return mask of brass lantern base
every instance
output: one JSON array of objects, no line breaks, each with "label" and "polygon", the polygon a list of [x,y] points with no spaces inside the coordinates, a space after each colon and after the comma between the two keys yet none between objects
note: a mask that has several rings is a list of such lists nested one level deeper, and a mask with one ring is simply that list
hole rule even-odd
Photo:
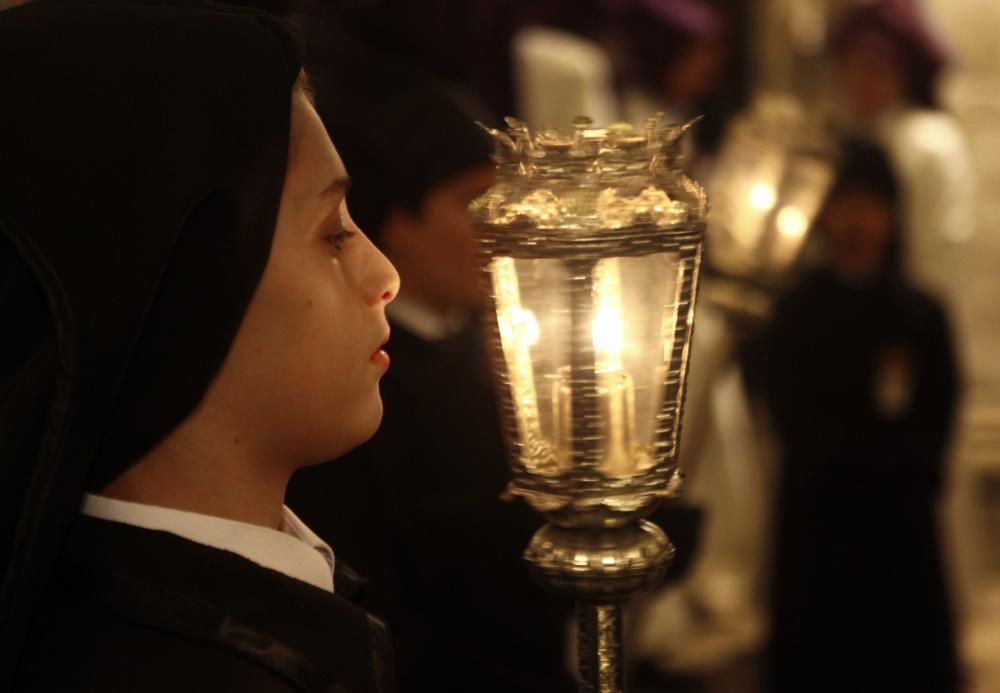
[{"label": "brass lantern base", "polygon": [[577,653],[581,680],[580,693],[621,693],[624,689],[621,625],[621,603],[624,598],[660,583],[674,555],[674,547],[661,529],[651,522],[639,520],[622,527],[611,529],[574,529],[548,524],[535,534],[524,555],[535,578],[546,588],[577,601],[578,634]]}]

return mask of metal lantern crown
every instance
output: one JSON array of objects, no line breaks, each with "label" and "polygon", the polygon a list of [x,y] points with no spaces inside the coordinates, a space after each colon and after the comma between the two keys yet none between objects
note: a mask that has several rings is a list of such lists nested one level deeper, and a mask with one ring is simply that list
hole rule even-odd
[{"label": "metal lantern crown", "polygon": [[553,522],[564,527],[613,528],[649,513],[659,500],[675,491],[681,415],[707,205],[704,191],[680,171],[678,141],[688,126],[665,126],[654,116],[641,132],[624,123],[596,129],[586,117],[574,120],[572,133],[546,129],[533,136],[524,124],[509,117],[507,131],[492,130],[499,181],[471,206],[485,259],[491,309],[487,314],[494,345],[502,414],[512,470],[511,493],[525,498]]}]

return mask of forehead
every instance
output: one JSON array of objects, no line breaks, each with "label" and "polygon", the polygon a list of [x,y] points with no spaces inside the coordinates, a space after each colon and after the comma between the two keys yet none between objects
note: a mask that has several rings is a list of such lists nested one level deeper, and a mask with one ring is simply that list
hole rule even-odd
[{"label": "forehead", "polygon": [[302,199],[318,196],[325,190],[332,180],[345,178],[347,174],[345,167],[334,145],[331,141],[315,109],[306,96],[296,91],[292,103],[291,133],[288,164],[285,185],[285,194]]}]

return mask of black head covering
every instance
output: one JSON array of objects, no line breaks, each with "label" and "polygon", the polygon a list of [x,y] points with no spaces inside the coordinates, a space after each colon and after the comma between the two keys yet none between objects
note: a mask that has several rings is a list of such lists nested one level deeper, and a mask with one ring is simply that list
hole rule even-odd
[{"label": "black head covering", "polygon": [[276,20],[258,12],[194,0],[121,1],[47,0],[0,13],[0,85],[6,106],[0,109],[0,323],[5,327],[0,356],[0,628],[2,657],[17,657],[20,636],[45,585],[49,568],[86,488],[100,489],[161,440],[197,405],[225,356],[267,262],[287,160],[292,88],[299,71],[298,48]]},{"label": "black head covering", "polygon": [[897,280],[902,269],[903,237],[901,215],[901,192],[898,180],[889,156],[881,146],[865,138],[849,138],[841,144],[839,165],[825,203],[827,206],[835,197],[854,192],[860,192],[879,197],[893,212],[894,222],[891,236],[878,273],[880,280]]},{"label": "black head covering", "polygon": [[725,37],[727,30],[726,17],[710,4],[699,0],[605,0],[605,4],[620,20],[631,56],[628,79],[656,93],[662,91],[664,71],[681,58],[693,43],[700,40],[719,41]]},{"label": "black head covering", "polygon": [[829,195],[830,197],[847,190],[861,190],[877,196],[892,206],[897,206],[900,194],[899,184],[892,165],[886,152],[881,146],[865,138],[848,138],[841,144],[837,171]]},{"label": "black head covering", "polygon": [[334,19],[325,18],[309,36],[308,69],[317,90],[317,109],[353,180],[348,199],[352,218],[378,244],[380,231],[389,214],[396,209],[418,212],[427,194],[438,184],[472,169],[491,165],[489,139],[472,118],[443,88],[424,73],[379,56],[344,32]]},{"label": "black head covering", "polygon": [[246,8],[253,8],[279,16],[285,16],[292,12],[295,2],[292,0],[219,0],[226,4],[235,5]]},{"label": "black head covering", "polygon": [[851,11],[843,18],[834,34],[831,44],[838,54],[858,45],[884,42],[887,49],[893,52],[905,75],[909,99],[916,104],[931,107],[937,107],[937,79],[940,73],[951,61],[950,52],[925,19],[916,0],[879,0]]}]

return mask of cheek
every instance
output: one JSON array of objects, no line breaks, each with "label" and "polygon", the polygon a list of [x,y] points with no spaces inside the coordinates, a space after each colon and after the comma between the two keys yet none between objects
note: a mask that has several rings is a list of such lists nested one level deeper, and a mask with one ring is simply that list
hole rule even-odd
[{"label": "cheek", "polygon": [[280,366],[274,373],[283,380],[276,387],[293,389],[295,399],[294,407],[304,426],[309,427],[311,422],[325,422],[331,414],[342,411],[358,400],[365,381],[368,354],[365,353],[365,327],[355,306],[350,305],[338,292],[317,290],[312,298],[307,299],[285,316],[283,326],[286,332],[281,353],[275,356]]},{"label": "cheek", "polygon": [[276,379],[286,379],[300,387],[312,377],[323,377],[331,365],[330,361],[345,349],[348,334],[357,334],[358,326],[352,324],[347,280],[340,267],[328,258],[308,256],[265,279],[255,299],[251,318],[258,348],[259,367]]},{"label": "cheek", "polygon": [[330,282],[314,288],[304,297],[291,317],[294,322],[289,331],[297,336],[298,343],[294,351],[299,353],[304,361],[312,362],[320,372],[330,372],[351,362],[353,352],[357,351],[365,331],[359,304],[349,293],[346,286],[339,282]]},{"label": "cheek", "polygon": [[477,249],[476,232],[472,226],[467,209],[463,207],[453,209],[447,220],[449,243],[456,253],[466,257],[475,256]]},{"label": "cheek", "polygon": [[888,243],[889,237],[887,230],[881,227],[872,227],[866,230],[865,242],[872,254],[881,255],[884,251]]},{"label": "cheek", "polygon": [[855,60],[851,60],[841,65],[838,71],[841,83],[848,92],[855,97],[859,97],[867,92],[870,81],[867,71],[863,64]]},{"label": "cheek", "polygon": [[436,268],[438,272],[452,275],[471,262],[477,251],[476,239],[466,209],[456,204],[440,204],[425,221],[422,233],[426,234],[427,242],[418,245],[415,249],[423,266]]}]

